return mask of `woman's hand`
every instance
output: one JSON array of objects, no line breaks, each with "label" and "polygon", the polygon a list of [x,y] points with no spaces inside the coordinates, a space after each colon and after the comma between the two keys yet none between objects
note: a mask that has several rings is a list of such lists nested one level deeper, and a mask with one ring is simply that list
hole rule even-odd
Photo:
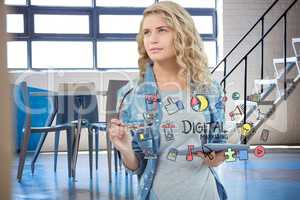
[{"label": "woman's hand", "polygon": [[205,154],[202,152],[198,152],[197,151],[196,156],[202,157],[200,158],[204,159],[204,163],[210,166],[211,167],[216,167],[223,163],[224,162],[226,158],[225,155],[225,151],[217,152],[217,153],[213,151],[209,154]]},{"label": "woman's hand", "polygon": [[109,131],[109,137],[115,148],[116,147],[120,152],[132,150],[131,149],[131,137],[128,133],[128,131],[126,127],[120,120],[116,119],[111,119],[111,121]]},{"label": "woman's hand", "polygon": [[135,170],[138,168],[139,164],[136,156],[132,148],[132,138],[130,134],[128,134],[128,129],[120,120],[116,119],[111,119],[111,122],[109,130],[109,137],[114,146],[115,147],[120,151],[122,156],[121,155],[124,164],[128,169]]}]

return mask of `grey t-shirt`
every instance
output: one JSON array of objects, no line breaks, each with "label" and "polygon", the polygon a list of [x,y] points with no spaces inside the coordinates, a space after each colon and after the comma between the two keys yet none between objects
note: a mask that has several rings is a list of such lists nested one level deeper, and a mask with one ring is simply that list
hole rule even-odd
[{"label": "grey t-shirt", "polygon": [[[160,153],[158,165],[152,188],[154,193],[159,200],[173,200],[177,199],[202,200],[215,200],[219,199],[215,180],[213,175],[208,167],[200,157],[192,156],[174,156],[174,151],[179,150],[188,149],[188,145],[194,145],[195,147],[201,144],[199,129],[205,123],[205,119],[201,112],[194,111],[200,108],[195,108],[196,105],[191,105],[191,97],[184,92],[161,92],[162,100],[163,117],[160,129],[161,136],[160,147]],[[205,110],[205,101],[201,104]]]}]

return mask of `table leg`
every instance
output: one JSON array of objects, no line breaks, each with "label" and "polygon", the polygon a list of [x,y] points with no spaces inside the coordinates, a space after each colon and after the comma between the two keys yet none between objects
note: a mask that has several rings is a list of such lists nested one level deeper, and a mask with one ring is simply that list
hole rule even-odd
[{"label": "table leg", "polygon": [[80,139],[81,131],[82,120],[81,117],[82,105],[80,105],[78,116],[77,133],[76,135],[75,133],[75,140],[73,146],[73,152],[72,169],[72,175],[74,179],[75,177],[76,165],[77,161],[78,151]]},{"label": "table leg", "polygon": [[90,179],[92,179],[93,169],[92,171],[93,167],[93,131],[92,129],[88,129],[88,138],[89,154],[89,163],[90,175]]},{"label": "table leg", "polygon": [[72,152],[72,148],[74,143],[74,139],[73,136],[74,138],[75,129],[74,127],[70,127],[67,131],[67,147],[68,163],[68,176],[69,178],[72,177],[72,157],[73,153]]},{"label": "table leg", "polygon": [[107,157],[108,165],[108,169],[109,183],[113,182],[112,181],[112,168],[111,170],[112,166],[111,160],[112,154],[111,156],[112,145],[109,138],[108,128],[107,126],[106,134],[107,150]]}]

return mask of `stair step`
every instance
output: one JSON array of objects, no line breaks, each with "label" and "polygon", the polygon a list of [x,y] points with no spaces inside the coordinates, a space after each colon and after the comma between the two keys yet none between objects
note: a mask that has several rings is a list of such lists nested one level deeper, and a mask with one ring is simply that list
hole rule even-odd
[{"label": "stair step", "polygon": [[[284,62],[284,58],[274,58],[273,61],[274,64],[283,64]],[[287,57],[286,60],[287,63],[290,63],[297,62],[297,57]]]},{"label": "stair step", "polygon": [[256,103],[258,103],[258,105],[273,105],[274,103],[274,101],[260,101]]},{"label": "stair step", "polygon": [[[257,102],[250,101],[246,101],[246,105],[249,106],[257,106]],[[236,100],[234,101],[236,105],[243,105],[244,104],[244,100]]]},{"label": "stair step", "polygon": [[292,38],[292,42],[295,43],[300,43],[300,38]]},{"label": "stair step", "polygon": [[255,82],[255,85],[268,85],[277,84],[277,79],[257,79],[253,82]]}]

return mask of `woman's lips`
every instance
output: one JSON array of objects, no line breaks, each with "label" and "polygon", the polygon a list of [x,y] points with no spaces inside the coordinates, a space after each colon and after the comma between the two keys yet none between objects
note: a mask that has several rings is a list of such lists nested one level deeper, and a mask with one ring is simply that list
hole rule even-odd
[{"label": "woman's lips", "polygon": [[150,51],[152,53],[156,53],[162,50],[162,48],[151,48]]}]

